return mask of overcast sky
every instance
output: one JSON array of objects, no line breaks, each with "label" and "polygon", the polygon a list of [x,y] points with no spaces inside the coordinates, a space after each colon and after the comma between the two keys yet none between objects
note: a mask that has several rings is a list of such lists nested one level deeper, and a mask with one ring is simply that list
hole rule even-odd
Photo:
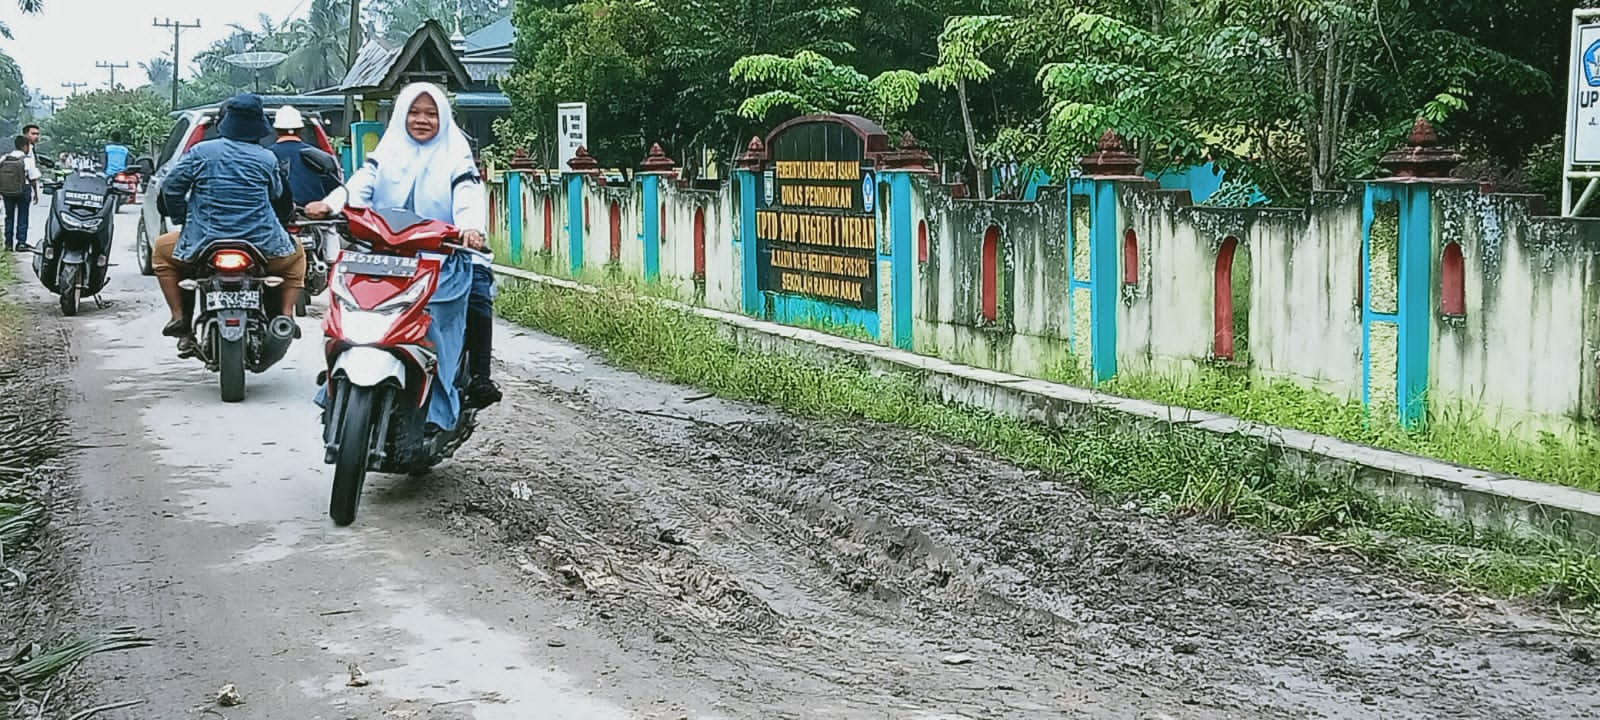
[{"label": "overcast sky", "polygon": [[191,60],[196,52],[229,35],[229,23],[238,23],[254,29],[259,13],[268,12],[277,20],[300,14],[309,0],[53,0],[46,0],[43,14],[22,15],[12,0],[0,0],[0,16],[10,25],[16,38],[11,41],[0,40],[0,46],[18,61],[28,87],[41,89],[44,94],[60,96],[71,92],[62,82],[88,82],[93,87],[106,87],[109,71],[95,67],[97,62],[126,63],[131,67],[117,70],[119,84],[131,87],[147,82],[139,63],[172,50],[172,31],[151,26],[154,20],[199,21],[203,27],[181,31],[184,77],[192,74]]}]

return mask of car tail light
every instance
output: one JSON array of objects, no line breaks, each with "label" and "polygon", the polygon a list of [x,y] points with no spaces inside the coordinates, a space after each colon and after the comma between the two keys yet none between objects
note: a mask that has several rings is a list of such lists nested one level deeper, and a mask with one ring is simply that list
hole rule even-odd
[{"label": "car tail light", "polygon": [[239,272],[251,266],[251,259],[246,253],[236,250],[222,250],[213,255],[211,262],[215,269],[225,272]]},{"label": "car tail light", "polygon": [[202,121],[196,123],[189,133],[189,137],[184,146],[184,152],[186,152],[195,145],[199,143],[204,136],[206,122]]}]

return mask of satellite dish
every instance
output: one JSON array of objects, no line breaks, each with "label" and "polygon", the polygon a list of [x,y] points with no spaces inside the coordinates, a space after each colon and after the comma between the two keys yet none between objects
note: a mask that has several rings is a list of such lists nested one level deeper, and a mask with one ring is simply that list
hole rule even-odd
[{"label": "satellite dish", "polygon": [[253,70],[254,75],[256,92],[260,93],[260,71],[281,63],[290,56],[280,52],[273,52],[259,51],[239,53],[223,57],[224,61],[236,66]]},{"label": "satellite dish", "polygon": [[226,56],[223,60],[233,65],[254,70],[258,70],[274,66],[287,59],[289,55],[279,52],[245,52]]}]

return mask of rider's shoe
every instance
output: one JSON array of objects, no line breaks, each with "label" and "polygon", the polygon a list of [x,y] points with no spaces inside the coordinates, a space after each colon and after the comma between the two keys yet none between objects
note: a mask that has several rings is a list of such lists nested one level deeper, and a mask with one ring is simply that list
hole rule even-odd
[{"label": "rider's shoe", "polygon": [[467,404],[474,410],[480,410],[499,402],[503,396],[501,390],[489,377],[479,376],[472,381],[467,390],[466,397]]},{"label": "rider's shoe", "polygon": [[186,336],[178,340],[177,344],[178,356],[181,358],[192,358],[196,356],[198,351],[197,344],[192,336]]}]

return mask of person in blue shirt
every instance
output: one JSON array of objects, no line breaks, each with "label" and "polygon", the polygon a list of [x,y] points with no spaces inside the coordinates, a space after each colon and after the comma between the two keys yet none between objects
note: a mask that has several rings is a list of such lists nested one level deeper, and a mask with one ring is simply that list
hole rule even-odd
[{"label": "person in blue shirt", "polygon": [[105,176],[109,178],[124,170],[127,166],[127,161],[131,153],[130,149],[121,144],[122,138],[120,132],[113,131],[111,135],[111,142],[104,147],[105,160],[104,171]]},{"label": "person in blue shirt", "polygon": [[163,213],[183,224],[180,230],[157,237],[152,249],[153,266],[172,317],[162,332],[169,337],[187,338],[190,324],[183,315],[183,292],[179,285],[194,260],[213,242],[230,239],[245,239],[254,244],[267,259],[267,274],[284,278],[281,288],[282,314],[291,318],[304,281],[306,260],[302,247],[290,238],[282,223],[289,184],[275,155],[258,143],[273,134],[259,96],[244,93],[225,102],[218,128],[220,137],[198,143],[179,160],[163,181],[159,201]]},{"label": "person in blue shirt", "polygon": [[273,124],[278,133],[278,139],[271,149],[280,162],[287,165],[290,189],[294,204],[299,208],[324,198],[340,187],[340,179],[317,171],[305,159],[307,154],[322,155],[325,163],[337,166],[337,160],[327,153],[304,142],[298,134],[306,126],[302,114],[293,106],[283,106],[276,112]]}]

